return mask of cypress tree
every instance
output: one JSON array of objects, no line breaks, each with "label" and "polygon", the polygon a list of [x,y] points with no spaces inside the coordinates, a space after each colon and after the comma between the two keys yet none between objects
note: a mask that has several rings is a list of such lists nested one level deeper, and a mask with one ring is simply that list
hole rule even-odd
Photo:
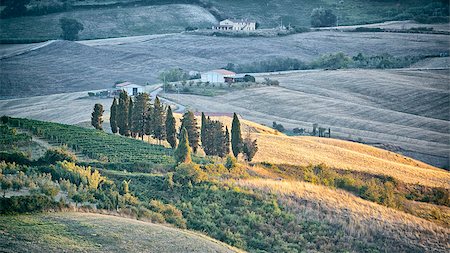
[{"label": "cypress tree", "polygon": [[172,110],[170,106],[168,106],[166,117],[165,125],[166,129],[166,136],[168,143],[172,146],[170,147],[175,148],[177,143],[176,132],[176,122],[172,112]]},{"label": "cypress tree", "polygon": [[132,130],[135,134],[143,139],[145,132],[145,127],[146,119],[148,111],[150,99],[148,94],[146,93],[140,93],[136,96],[132,114]]},{"label": "cypress tree", "polygon": [[129,100],[128,95],[126,91],[121,91],[119,95],[119,101],[117,113],[117,119],[119,130],[119,134],[128,136],[129,135],[128,116],[129,108],[128,110],[129,104]]},{"label": "cypress tree", "polygon": [[117,100],[115,97],[111,106],[110,115],[110,124],[112,133],[116,134],[118,132],[117,117],[117,113],[118,107]]},{"label": "cypress tree", "polygon": [[128,126],[129,132],[128,130],[128,135],[126,133],[126,136],[131,136],[135,137],[136,135],[137,134],[133,131],[133,123],[132,119],[133,113],[133,109],[134,105],[132,97],[130,95],[129,99],[128,110]]},{"label": "cypress tree", "polygon": [[205,144],[206,128],[207,120],[205,115],[204,112],[202,112],[201,117],[201,139],[202,147],[205,148]]},{"label": "cypress tree", "polygon": [[189,144],[192,148],[194,153],[198,151],[197,150],[199,145],[199,136],[197,123],[196,119],[194,115],[191,111],[187,111],[183,116],[180,129],[181,129],[185,128],[188,134],[189,142]]},{"label": "cypress tree", "polygon": [[241,134],[240,123],[239,119],[236,113],[234,113],[233,117],[231,133],[231,142],[233,155],[237,158],[239,154],[242,150],[242,142],[243,142]]},{"label": "cypress tree", "polygon": [[192,161],[191,158],[191,148],[190,148],[188,139],[189,139],[187,130],[183,127],[180,134],[180,140],[178,145],[177,148],[174,153],[176,162],[179,163],[189,163]]},{"label": "cypress tree", "polygon": [[152,122],[153,128],[153,134],[154,138],[159,140],[160,144],[162,139],[163,140],[164,140],[166,136],[165,127],[165,115],[164,108],[160,101],[158,97],[156,97],[153,108],[152,120],[154,121]]},{"label": "cypress tree", "polygon": [[229,154],[230,152],[230,134],[227,126],[226,126],[224,142],[223,144],[224,152],[225,156]]},{"label": "cypress tree", "polygon": [[152,136],[153,126],[153,108],[150,104],[147,111],[147,113],[145,123],[145,135],[147,135],[149,139],[151,134]]},{"label": "cypress tree", "polygon": [[102,117],[104,110],[103,111],[103,106],[100,104],[95,104],[93,112],[92,111],[91,124],[92,126],[99,130],[103,130],[102,125],[103,121]]}]

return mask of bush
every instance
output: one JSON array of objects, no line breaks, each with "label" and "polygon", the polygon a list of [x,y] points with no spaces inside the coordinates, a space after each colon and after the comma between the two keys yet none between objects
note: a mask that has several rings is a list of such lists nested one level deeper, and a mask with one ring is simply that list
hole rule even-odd
[{"label": "bush", "polygon": [[32,195],[28,196],[13,196],[10,198],[0,198],[0,214],[12,214],[33,212],[37,212],[45,210],[53,209],[58,207],[58,204],[48,197],[40,195]]},{"label": "bush", "polygon": [[331,10],[322,8],[314,8],[311,14],[311,25],[314,27],[324,27],[335,26],[337,21],[337,17],[333,14]]},{"label": "bush", "polygon": [[280,132],[284,132],[285,130],[284,126],[282,124],[278,124],[278,123],[274,121],[272,127],[276,130]]},{"label": "bush", "polygon": [[20,151],[16,151],[10,152],[1,151],[0,154],[0,161],[3,161],[7,163],[14,163],[24,165],[30,165],[32,162],[29,155],[25,153]]},{"label": "bush", "polygon": [[78,39],[78,33],[84,29],[84,26],[78,21],[74,19],[64,17],[59,20],[61,29],[62,29],[62,33],[61,37],[65,40],[68,40],[73,41]]},{"label": "bush", "polygon": [[74,154],[65,148],[53,148],[55,149],[51,149],[47,150],[43,157],[39,158],[39,162],[49,164],[54,164],[58,162],[66,161],[70,162],[74,162],[78,159],[77,158]]},{"label": "bush", "polygon": [[175,182],[182,183],[180,184],[186,185],[189,183],[199,183],[205,180],[206,180],[207,176],[202,170],[199,165],[198,165],[194,163],[182,163],[176,167],[175,172],[173,177]]},{"label": "bush", "polygon": [[236,167],[237,161],[237,160],[234,156],[228,155],[226,159],[225,167],[230,170],[231,169],[235,167]]}]

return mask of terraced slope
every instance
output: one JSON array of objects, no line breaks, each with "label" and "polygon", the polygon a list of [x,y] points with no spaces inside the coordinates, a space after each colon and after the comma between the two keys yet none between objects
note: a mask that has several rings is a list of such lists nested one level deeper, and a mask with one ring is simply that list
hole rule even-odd
[{"label": "terraced slope", "polygon": [[221,242],[212,239],[203,235],[162,225],[149,223],[130,219],[106,215],[83,213],[49,213],[45,214],[10,216],[1,216],[0,229],[1,233],[0,244],[3,252],[132,252],[222,252],[241,252]]},{"label": "terraced slope", "polygon": [[334,137],[354,140],[390,149],[437,166],[447,166],[450,152],[450,99],[450,92],[448,70],[439,70],[427,71],[412,69],[406,70],[349,70],[327,71],[302,71],[294,73],[267,76],[280,81],[280,86],[249,89],[214,97],[206,97],[187,95],[169,95],[168,97],[179,101],[200,111],[237,112],[247,119],[271,126],[273,121],[283,124],[287,128],[303,127],[311,131],[313,122],[330,129]]},{"label": "terraced slope", "polygon": [[[276,57],[290,57],[308,61],[327,53],[343,52],[352,55],[362,52],[369,55],[376,55],[387,53],[398,56],[439,54],[448,50],[449,44],[448,36],[442,35],[375,33],[348,33],[323,31],[299,34],[289,36],[270,38],[228,38],[181,34],[163,35],[117,39],[89,41],[79,43],[63,41],[56,41],[36,50],[0,59],[2,77],[0,81],[0,98],[13,97],[22,97],[107,88],[117,81],[126,80],[140,84],[157,82],[159,73],[164,70],[180,67],[189,70],[204,71],[222,67],[229,63],[248,63]],[[1,56],[13,51],[9,45],[5,54],[0,46]]]}]

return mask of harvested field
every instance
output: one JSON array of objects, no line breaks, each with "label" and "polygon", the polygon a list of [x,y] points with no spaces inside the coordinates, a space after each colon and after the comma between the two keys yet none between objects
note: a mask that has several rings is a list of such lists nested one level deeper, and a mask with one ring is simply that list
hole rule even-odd
[{"label": "harvested field", "polygon": [[274,120],[289,129],[297,127],[305,128],[311,131],[313,122],[331,129],[332,137],[353,140],[389,149],[438,166],[448,166],[450,150],[450,91],[448,70],[436,70],[424,71],[416,69],[404,69],[400,70],[348,70],[326,71],[301,71],[284,74],[273,74],[267,77],[280,81],[280,86],[249,89],[214,97],[206,97],[187,95],[168,95],[168,97],[199,111],[236,112],[240,114],[246,119],[270,126]]},{"label": "harvested field", "polygon": [[[78,42],[56,41],[38,49],[30,51],[25,48],[22,54],[17,55],[18,48],[14,51],[11,46],[0,48],[0,55],[10,55],[0,60],[2,78],[0,82],[0,98],[30,96],[99,89],[109,87],[116,81],[125,80],[141,84],[156,82],[160,71],[179,67],[189,70],[203,71],[222,67],[229,63],[247,63],[277,57],[290,57],[308,61],[315,59],[323,54],[341,51],[350,55],[355,55],[360,52],[370,55],[377,55],[387,53],[397,56],[416,55],[433,55],[448,51],[449,43],[448,36],[442,35],[379,33],[348,33],[326,31],[298,34],[289,36],[269,38],[230,38],[176,34]],[[11,50],[16,54],[11,55]]]}]

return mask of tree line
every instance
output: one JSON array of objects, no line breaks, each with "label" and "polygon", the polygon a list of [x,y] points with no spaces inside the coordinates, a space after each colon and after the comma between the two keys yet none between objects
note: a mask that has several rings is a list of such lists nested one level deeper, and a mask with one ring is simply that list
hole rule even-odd
[{"label": "tree line", "polygon": [[[242,153],[247,161],[251,161],[258,150],[257,141],[252,139],[249,134],[243,139],[241,131],[239,117],[234,112],[232,124],[231,133],[226,125],[217,120],[213,120],[202,112],[201,121],[201,128],[199,129],[195,115],[192,111],[188,111],[183,114],[181,121],[181,125],[177,132],[176,123],[171,107],[163,105],[157,96],[152,104],[148,93],[140,93],[134,98],[128,95],[126,91],[121,91],[118,98],[114,98],[110,110],[110,125],[112,133],[124,136],[144,139],[145,135],[158,140],[159,144],[166,140],[175,151],[175,157],[178,162],[189,162],[191,159],[191,152],[196,153],[201,145],[206,155],[224,158],[232,152],[235,157]],[[99,130],[103,130],[103,106],[100,104],[95,104],[91,119],[91,125]]]}]

